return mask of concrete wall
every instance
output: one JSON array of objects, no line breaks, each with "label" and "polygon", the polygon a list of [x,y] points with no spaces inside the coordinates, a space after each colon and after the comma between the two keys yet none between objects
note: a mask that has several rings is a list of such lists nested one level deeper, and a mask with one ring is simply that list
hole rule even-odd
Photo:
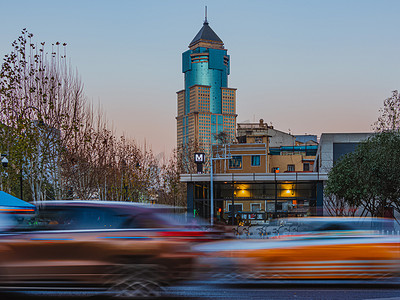
[{"label": "concrete wall", "polygon": [[374,133],[323,133],[321,136],[314,165],[314,172],[328,173],[333,166],[335,154],[334,151],[334,144],[337,143],[345,144],[346,143],[350,144],[357,143],[370,137]]},{"label": "concrete wall", "polygon": [[[357,144],[364,140],[368,139],[373,133],[323,133],[320,139],[316,157],[314,163],[314,172],[327,173],[331,170],[334,164],[335,160],[339,159],[341,155],[354,151]],[[329,215],[328,211],[324,205],[323,215]],[[327,204],[328,199],[324,194],[323,200]],[[327,182],[324,180],[324,184]]]},{"label": "concrete wall", "polygon": [[270,136],[269,143],[269,147],[291,146],[295,146],[296,144],[296,140],[295,136],[289,134],[278,130],[272,129],[268,129],[268,135]]}]

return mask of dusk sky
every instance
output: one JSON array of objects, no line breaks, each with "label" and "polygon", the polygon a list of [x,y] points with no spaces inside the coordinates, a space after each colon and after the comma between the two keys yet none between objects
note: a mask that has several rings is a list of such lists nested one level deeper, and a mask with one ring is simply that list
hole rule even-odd
[{"label": "dusk sky", "polygon": [[228,87],[237,88],[237,122],[265,120],[279,130],[299,134],[320,134],[324,132],[368,132],[377,118],[384,99],[390,96],[392,91],[400,88],[400,54],[399,23],[400,1],[335,0],[329,1],[188,1],[145,0],[141,1],[86,1],[0,0],[0,54],[2,58],[12,50],[11,45],[24,27],[33,33],[35,42],[54,43],[58,41],[68,43],[67,52],[73,66],[77,68],[85,87],[85,94],[96,105],[100,104],[118,134],[122,133],[142,144],[147,143],[156,153],[163,152],[169,153],[176,145],[176,92],[183,89],[184,84],[181,66],[181,54],[188,49],[188,45],[201,28],[204,20],[204,6],[208,5],[208,19],[210,26],[223,41],[231,59],[231,73]]}]

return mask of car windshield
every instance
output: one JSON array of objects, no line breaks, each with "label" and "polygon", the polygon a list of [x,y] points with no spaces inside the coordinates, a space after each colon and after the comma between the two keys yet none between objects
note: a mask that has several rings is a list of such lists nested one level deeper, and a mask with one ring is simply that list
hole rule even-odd
[{"label": "car windshield", "polygon": [[203,219],[199,217],[193,218],[187,217],[189,216],[185,213],[162,213],[158,214],[160,218],[169,224],[173,225],[176,227],[187,227],[199,229],[205,229],[209,227],[210,227],[210,225],[208,221]]},{"label": "car windshield", "polygon": [[167,217],[162,213],[154,211],[150,209],[146,210],[141,210],[137,212],[123,209],[104,207],[61,206],[49,206],[43,207],[39,207],[36,214],[33,216],[17,219],[14,223],[13,231],[36,230],[74,230],[97,229],[118,229],[141,228],[167,228],[177,226],[178,222],[171,217]]}]

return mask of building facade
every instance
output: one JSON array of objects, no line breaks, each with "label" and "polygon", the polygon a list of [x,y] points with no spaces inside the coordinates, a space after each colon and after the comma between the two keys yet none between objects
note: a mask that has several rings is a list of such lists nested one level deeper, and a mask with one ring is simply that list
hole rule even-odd
[{"label": "building facade", "polygon": [[[208,174],[181,174],[181,181],[187,183],[188,212],[206,218],[210,218],[210,210],[213,209],[214,215],[230,224],[234,223],[232,215],[252,223],[262,222],[271,218],[314,216],[322,215],[323,209],[323,183],[327,178],[327,174],[313,173],[313,166],[318,147],[316,136],[302,136],[298,142],[296,136],[273,129],[261,120],[259,124],[255,123],[240,124],[237,139],[238,143],[225,145],[213,145],[213,177]],[[210,206],[211,201],[211,185],[213,185],[213,207]],[[272,142],[275,147],[270,147]]]},{"label": "building facade", "polygon": [[[294,172],[292,173],[215,173],[211,179],[210,174],[181,174],[181,182],[187,183],[187,209],[188,215],[199,216],[206,219],[210,219],[210,211],[213,209],[214,215],[219,219],[224,219],[229,224],[233,216],[240,215],[241,219],[253,222],[262,222],[269,219],[287,217],[319,216],[323,214],[323,181],[327,180],[327,174],[311,172]],[[213,208],[211,206],[211,183],[213,187]]]},{"label": "building facade", "polygon": [[372,131],[365,133],[323,133],[320,138],[319,145],[315,160],[314,167],[314,171],[319,172],[329,173],[332,168],[337,160],[341,157],[346,154],[354,151],[360,142],[366,140],[373,135]]},{"label": "building facade", "polygon": [[237,139],[238,143],[265,143],[267,138],[270,147],[278,147],[283,145],[288,146],[292,146],[296,145],[296,137],[290,134],[274,129],[274,127],[265,123],[263,119],[259,119],[259,123],[254,122],[250,123],[237,123]]},{"label": "building facade", "polygon": [[242,148],[252,149],[246,151],[253,151],[260,147],[264,149],[266,156],[263,163],[255,153],[249,157],[244,156],[243,158],[240,157],[236,160],[251,160],[251,164],[243,163],[243,167],[238,167],[237,170],[228,170],[228,172],[241,172],[254,173],[257,169],[257,163],[260,163],[260,167],[265,173],[286,172],[312,172],[313,166],[318,144],[316,135],[294,135],[276,129],[272,126],[265,123],[263,119],[260,119],[259,123],[237,123],[237,143],[229,147],[236,150]]},{"label": "building facade", "polygon": [[189,49],[182,54],[182,71],[184,74],[184,89],[177,92],[177,140],[178,148],[192,142],[199,144],[200,149],[208,153],[211,153],[211,145],[216,143],[216,135],[222,132],[227,133],[228,139],[233,140],[235,136],[236,120],[236,89],[228,87],[228,76],[230,73],[230,58],[227,52],[222,41],[212,29],[206,19],[203,24],[203,26],[189,45]]},{"label": "building facade", "polygon": [[[328,174],[340,158],[349,153],[355,151],[359,143],[367,139],[373,135],[372,131],[364,133],[322,133],[319,142],[319,146],[317,151],[313,168],[314,168],[314,172],[324,173]],[[324,195],[324,215],[345,215],[354,208],[347,205],[344,205],[341,199],[337,199],[333,196]],[[357,215],[363,214],[363,210],[358,209],[355,213]],[[326,179],[322,184],[326,185]]]}]

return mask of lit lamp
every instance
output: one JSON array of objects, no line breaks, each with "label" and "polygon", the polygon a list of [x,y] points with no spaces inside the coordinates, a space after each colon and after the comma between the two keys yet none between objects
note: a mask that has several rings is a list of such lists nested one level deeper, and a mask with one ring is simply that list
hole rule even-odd
[{"label": "lit lamp", "polygon": [[8,164],[8,159],[6,158],[6,154],[1,154],[2,159],[1,160],[2,166],[5,168],[7,168]]}]

